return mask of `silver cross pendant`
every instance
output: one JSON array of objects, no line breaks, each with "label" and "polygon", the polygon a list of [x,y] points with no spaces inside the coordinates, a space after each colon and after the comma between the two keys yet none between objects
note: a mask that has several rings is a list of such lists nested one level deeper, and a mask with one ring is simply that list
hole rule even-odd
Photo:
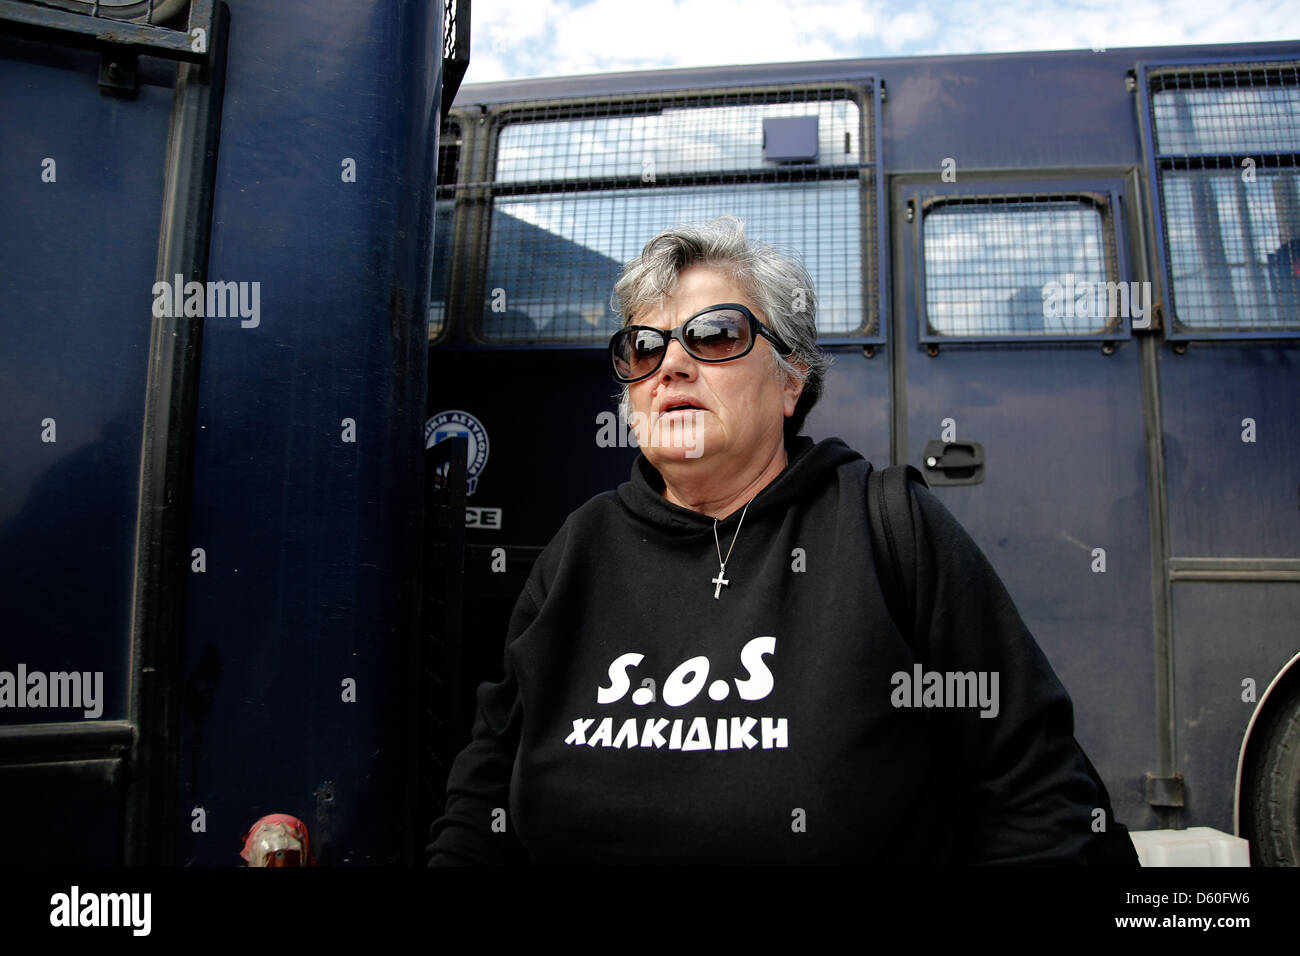
[{"label": "silver cross pendant", "polygon": [[725,565],[720,567],[719,575],[710,581],[715,584],[715,599],[719,599],[721,588],[731,583],[725,577]]}]

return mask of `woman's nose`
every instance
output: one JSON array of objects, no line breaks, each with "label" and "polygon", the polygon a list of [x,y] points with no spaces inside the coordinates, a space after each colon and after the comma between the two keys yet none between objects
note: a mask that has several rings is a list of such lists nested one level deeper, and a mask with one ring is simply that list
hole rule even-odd
[{"label": "woman's nose", "polygon": [[688,374],[695,369],[695,360],[685,349],[683,345],[676,339],[672,339],[668,343],[662,365],[659,371],[661,375],[668,376],[680,374]]}]

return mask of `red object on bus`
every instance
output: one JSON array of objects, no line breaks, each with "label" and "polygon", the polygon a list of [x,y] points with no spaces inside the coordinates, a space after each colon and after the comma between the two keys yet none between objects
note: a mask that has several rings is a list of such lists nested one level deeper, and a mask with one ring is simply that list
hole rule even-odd
[{"label": "red object on bus", "polygon": [[244,843],[240,855],[252,867],[292,867],[315,866],[316,862],[311,853],[308,830],[301,820],[289,814],[273,813],[264,816],[255,822],[244,837]]}]

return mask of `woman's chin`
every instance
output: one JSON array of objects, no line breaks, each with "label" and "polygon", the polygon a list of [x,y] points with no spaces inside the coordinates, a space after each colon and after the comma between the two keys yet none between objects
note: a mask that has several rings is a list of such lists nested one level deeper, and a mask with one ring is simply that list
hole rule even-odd
[{"label": "woman's chin", "polygon": [[684,464],[701,461],[709,445],[703,436],[692,432],[680,436],[680,441],[664,443],[660,442],[642,446],[642,450],[648,460],[658,469],[662,466]]},{"label": "woman's chin", "polygon": [[637,429],[638,440],[646,457],[657,467],[660,463],[671,464],[699,461],[708,450],[710,428],[697,418],[698,413],[687,416],[680,413],[673,413],[657,420],[649,435],[644,435],[644,429]]},{"label": "woman's chin", "polygon": [[652,447],[643,449],[646,457],[657,470],[662,470],[665,466],[670,467],[699,462],[702,457],[700,450],[681,447]]}]

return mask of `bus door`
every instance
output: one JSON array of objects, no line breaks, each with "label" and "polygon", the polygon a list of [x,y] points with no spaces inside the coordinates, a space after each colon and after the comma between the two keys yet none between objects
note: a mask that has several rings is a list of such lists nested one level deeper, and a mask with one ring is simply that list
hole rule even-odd
[{"label": "bus door", "polygon": [[[897,260],[895,341],[904,343],[904,391],[894,443],[901,460],[916,466],[988,557],[1074,701],[1077,737],[1106,779],[1117,815],[1133,829],[1159,825],[1143,795],[1143,776],[1155,767],[1154,739],[1149,729],[1155,712],[1146,461],[1140,350],[1130,331],[1149,322],[1149,286],[1133,281],[1126,240],[1124,179],[1119,175],[1088,179],[1015,180],[962,174],[960,182],[895,182],[892,244]],[[1107,686],[1105,698],[1089,690]]]},{"label": "bus door", "polygon": [[175,651],[187,559],[182,533],[199,323],[179,307],[189,280],[205,275],[208,213],[224,82],[225,7],[197,2],[171,26],[125,22],[26,4],[9,4],[0,14],[0,79],[6,111],[0,139],[0,203],[7,211],[0,239],[0,382],[5,398],[0,424],[0,816],[10,824],[0,863],[106,865],[165,862],[156,839],[174,761],[171,710],[177,701]]}]

